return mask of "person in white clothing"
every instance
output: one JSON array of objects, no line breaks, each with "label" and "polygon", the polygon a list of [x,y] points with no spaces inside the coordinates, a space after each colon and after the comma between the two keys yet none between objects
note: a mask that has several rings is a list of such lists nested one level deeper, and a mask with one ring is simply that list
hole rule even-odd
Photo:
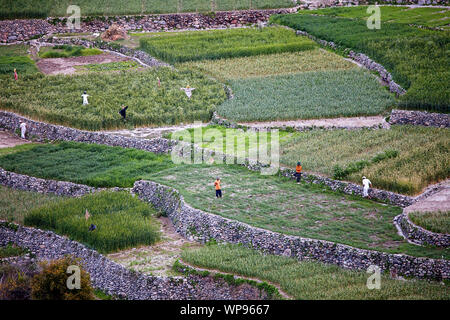
[{"label": "person in white clothing", "polygon": [[24,139],[25,139],[26,129],[26,123],[21,122],[23,123],[20,124],[21,132],[21,138]]},{"label": "person in white clothing", "polygon": [[87,105],[89,104],[88,102],[88,98],[89,96],[86,92],[85,90],[84,93],[82,95],[83,101],[83,105]]},{"label": "person in white clothing", "polygon": [[191,99],[192,93],[192,91],[196,89],[194,88],[190,88],[190,87],[188,84],[186,88],[180,88],[180,90],[183,90],[189,99],[190,97]]},{"label": "person in white clothing", "polygon": [[367,197],[370,198],[369,193],[368,195],[369,190],[372,185],[371,181],[364,176],[363,176],[362,180],[363,186],[363,197]]}]

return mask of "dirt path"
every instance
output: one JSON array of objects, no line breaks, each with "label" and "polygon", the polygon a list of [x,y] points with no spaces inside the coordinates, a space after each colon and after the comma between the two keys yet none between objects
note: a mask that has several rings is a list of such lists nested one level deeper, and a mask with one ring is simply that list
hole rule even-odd
[{"label": "dirt path", "polygon": [[56,58],[40,59],[36,64],[40,71],[47,75],[66,74],[64,75],[74,74],[77,70],[73,67],[78,66],[92,64],[100,64],[123,61],[128,61],[132,59],[108,53],[102,53],[104,54],[89,56],[72,57],[68,58]]},{"label": "dirt path", "polygon": [[121,130],[109,131],[102,131],[102,133],[131,137],[144,139],[148,139],[159,138],[166,134],[185,129],[200,127],[208,125],[206,123],[202,124],[190,124],[173,126],[161,127],[150,127],[136,128],[132,130],[125,129]]},{"label": "dirt path", "polygon": [[244,122],[239,124],[244,126],[261,129],[262,128],[279,128],[283,127],[306,128],[316,127],[333,128],[331,127],[340,128],[364,128],[377,127],[379,126],[386,129],[390,128],[390,125],[385,121],[384,117],[380,116],[372,116],[368,117],[361,117],[343,118],[321,119],[302,120],[282,121],[258,122]]},{"label": "dirt path", "polygon": [[159,220],[161,224],[161,231],[163,234],[163,240],[151,246],[144,246],[111,254],[106,257],[128,268],[147,274],[158,276],[169,276],[173,275],[172,267],[176,260],[180,259],[182,250],[186,248],[191,248],[202,247],[199,243],[187,240],[177,233],[169,219],[162,216]]},{"label": "dirt path", "polygon": [[437,187],[438,189],[429,196],[421,199],[421,198],[411,206],[405,208],[404,211],[405,213],[416,212],[427,212],[446,211],[450,211],[450,180],[446,180]]},{"label": "dirt path", "polygon": [[0,131],[0,148],[15,147],[13,146],[25,144],[29,143],[29,141],[19,138],[12,134],[8,132],[4,131]]}]

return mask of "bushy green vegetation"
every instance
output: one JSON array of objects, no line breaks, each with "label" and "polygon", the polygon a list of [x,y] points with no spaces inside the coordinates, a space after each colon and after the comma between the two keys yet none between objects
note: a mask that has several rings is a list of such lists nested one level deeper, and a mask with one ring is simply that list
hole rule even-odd
[{"label": "bushy green vegetation", "polygon": [[[75,3],[81,8],[81,16],[98,15],[142,14],[157,13],[194,12],[198,11],[201,12],[252,9],[280,8],[291,7],[295,4],[290,0],[188,0],[129,0],[125,2],[122,0],[110,0],[106,1],[100,0],[79,0]],[[51,16],[67,16],[67,7],[74,1],[66,0],[40,0],[38,5],[32,1],[26,0],[0,0],[0,6],[2,10],[0,13],[0,19],[29,18],[45,18]]]},{"label": "bushy green vegetation", "polygon": [[98,55],[103,53],[102,51],[96,48],[85,48],[81,46],[62,45],[58,45],[53,47],[43,47],[39,52],[39,58],[64,58],[81,56],[85,56]]},{"label": "bushy green vegetation", "polygon": [[[69,76],[62,75],[52,76],[35,75],[21,77],[18,82],[10,78],[0,78],[1,96],[0,108],[14,112],[40,120],[82,129],[93,130],[120,128],[135,126],[166,124],[175,124],[181,122],[192,122],[196,120],[208,121],[215,106],[226,99],[226,95],[222,85],[197,72],[193,72],[185,69],[177,71],[170,68],[159,68],[145,71],[123,71],[116,73],[92,73]],[[190,100],[180,89],[187,85],[196,88]],[[127,113],[127,121],[123,121],[118,112],[123,104],[129,106]],[[81,94],[86,90],[89,95],[89,105],[82,106]],[[161,81],[161,87],[158,87],[158,76]]]},{"label": "bushy green vegetation", "polygon": [[[422,7],[410,8],[391,6],[379,6],[381,14],[381,24],[393,22],[397,23],[412,24],[430,27],[444,27],[448,26],[448,19],[450,19],[450,9],[446,8],[438,8]],[[345,7],[329,8],[307,11],[299,11],[299,14],[313,14],[353,18],[367,19],[371,14],[367,13],[368,6],[359,6],[355,7]]]},{"label": "bushy green vegetation", "polygon": [[6,46],[0,46],[0,76],[8,75],[8,78],[13,79],[14,75],[14,69],[16,69],[20,78],[23,74],[31,74],[39,72],[36,66],[34,61],[28,57],[27,52],[28,46],[24,45],[10,45]]},{"label": "bushy green vegetation", "polygon": [[182,259],[186,262],[199,267],[207,268],[272,282],[280,285],[281,289],[295,299],[310,300],[334,299],[338,300],[345,299],[377,299],[388,300],[399,299],[404,300],[443,299],[448,300],[450,297],[446,286],[435,282],[429,282],[417,280],[403,281],[390,279],[388,275],[382,275],[380,290],[369,290],[366,285],[368,273],[346,270],[337,266],[307,261],[299,262],[295,259],[279,256],[261,254],[257,251],[234,245],[211,245],[195,250],[187,250],[182,252]]},{"label": "bushy green vegetation", "polygon": [[364,19],[356,19],[327,16],[317,16],[302,14],[288,15],[272,16],[271,21],[297,29],[303,30],[321,39],[332,41],[344,48],[349,48],[366,54],[391,72],[395,81],[407,90],[407,94],[401,96],[399,104],[402,108],[425,109],[445,112],[449,112],[450,90],[450,58],[448,54],[450,46],[450,37],[447,31],[438,31],[424,30],[402,23],[383,23],[381,29],[368,29]]},{"label": "bushy green vegetation", "polygon": [[436,212],[415,212],[409,213],[409,217],[415,224],[420,226],[430,231],[438,233],[445,233],[450,234],[450,211],[443,212],[440,211]]},{"label": "bushy green vegetation", "polygon": [[316,49],[298,52],[264,55],[236,58],[213,60],[207,60],[183,63],[182,66],[197,68],[206,73],[222,80],[229,80],[289,74],[311,71],[345,70],[355,67],[354,64],[331,52],[316,48]]},{"label": "bushy green vegetation", "polygon": [[225,102],[217,108],[219,115],[233,121],[258,121],[302,119],[336,117],[343,116],[347,117],[365,115],[373,115],[381,113],[394,104],[394,99],[385,89],[380,86],[376,78],[366,71],[355,69],[334,71],[308,72],[290,75],[252,79],[234,80],[230,81],[235,97]]},{"label": "bushy green vegetation", "polygon": [[[399,235],[391,220],[401,212],[400,208],[330,191],[325,187],[307,183],[297,184],[289,179],[276,176],[265,176],[236,165],[185,165],[168,169],[145,178],[178,189],[188,203],[196,208],[231,219],[240,221],[258,227],[286,234],[318,239],[322,239],[368,249],[439,258],[443,256],[448,257],[448,250],[421,247],[410,244]],[[215,198],[214,182],[217,177],[221,177],[223,198],[219,199]]]},{"label": "bushy green vegetation", "polygon": [[369,178],[376,188],[412,195],[418,194],[428,185],[450,177],[449,151],[450,147],[450,133],[448,129],[431,128],[412,126],[392,126],[390,130],[375,130],[365,129],[353,131],[343,130],[302,132],[292,139],[281,145],[281,162],[287,166],[294,167],[297,161],[301,161],[305,171],[318,172],[333,176],[336,165],[345,169],[349,164],[361,161],[368,161],[387,150],[394,150],[398,152],[397,156],[373,163],[371,165],[349,174],[345,179],[361,184],[363,174]]},{"label": "bushy green vegetation", "polygon": [[[160,237],[159,226],[154,216],[156,212],[145,203],[125,192],[101,192],[80,198],[70,199],[42,206],[30,212],[25,218],[25,224],[43,229],[48,229],[60,234],[68,236],[72,239],[83,243],[103,253],[107,253],[140,245],[149,245],[155,243]],[[93,231],[88,231],[91,224],[96,225],[97,229]],[[84,216],[87,209],[90,216],[87,221]]]},{"label": "bushy green vegetation", "polygon": [[63,199],[56,196],[33,192],[29,192],[7,188],[3,186],[0,186],[0,220],[4,220],[11,221],[16,223],[23,224],[24,218],[31,210],[54,201],[57,201]]},{"label": "bushy green vegetation", "polygon": [[165,169],[173,165],[169,155],[157,155],[153,153],[140,150],[117,147],[111,147],[102,145],[71,142],[62,142],[57,144],[48,144],[40,145],[28,150],[5,155],[0,157],[0,166],[6,170],[43,178],[67,181],[98,187],[132,187],[135,181],[141,179],[144,175]]},{"label": "bushy green vegetation", "polygon": [[12,244],[9,244],[3,247],[0,246],[0,259],[4,258],[11,257],[19,256],[26,253],[28,251],[25,249]]},{"label": "bushy green vegetation", "polygon": [[240,29],[215,30],[164,34],[140,38],[140,44],[142,49],[151,55],[163,60],[171,63],[209,59],[216,59],[288,52],[293,52],[312,49],[317,46],[313,41],[305,37],[297,37],[294,31],[278,27],[270,27],[261,29],[252,28]]}]

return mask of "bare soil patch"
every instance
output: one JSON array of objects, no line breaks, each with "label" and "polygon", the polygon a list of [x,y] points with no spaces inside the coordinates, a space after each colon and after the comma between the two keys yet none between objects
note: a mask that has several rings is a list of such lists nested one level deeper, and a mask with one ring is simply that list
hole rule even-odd
[{"label": "bare soil patch", "polygon": [[8,132],[4,131],[0,131],[0,148],[15,147],[13,146],[29,143],[29,141],[19,138],[12,134]]},{"label": "bare soil patch", "polygon": [[114,62],[127,61],[132,59],[108,53],[104,53],[99,55],[85,56],[65,58],[56,58],[40,59],[36,64],[40,71],[48,75],[52,75],[63,74],[67,75],[74,74],[76,71],[75,66],[78,66],[92,64],[101,64]]}]

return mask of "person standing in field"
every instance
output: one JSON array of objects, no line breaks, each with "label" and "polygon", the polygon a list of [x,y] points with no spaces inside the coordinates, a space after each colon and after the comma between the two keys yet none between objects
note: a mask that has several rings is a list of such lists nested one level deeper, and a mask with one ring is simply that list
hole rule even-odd
[{"label": "person standing in field", "polygon": [[222,197],[222,193],[220,183],[220,178],[217,178],[215,182],[214,183],[215,188],[216,192],[216,196],[217,198],[221,198]]},{"label": "person standing in field", "polygon": [[25,137],[26,131],[26,123],[22,122],[21,124],[20,122],[21,134],[21,138],[23,139],[27,138]]},{"label": "person standing in field", "polygon": [[119,112],[120,115],[122,116],[123,120],[126,120],[126,111],[128,108],[128,106],[122,106],[122,108]]},{"label": "person standing in field", "polygon": [[88,102],[88,98],[89,96],[85,90],[84,93],[82,95],[83,101],[83,105],[87,105],[89,104]]},{"label": "person standing in field", "polygon": [[18,79],[18,75],[16,69],[14,69],[14,78],[16,82]]},{"label": "person standing in field", "polygon": [[296,178],[296,180],[298,184],[300,183],[302,172],[302,167],[300,162],[297,162],[296,169],[296,174],[295,172]]},{"label": "person standing in field", "polygon": [[188,86],[187,84],[186,88],[180,88],[180,90],[183,90],[189,99],[190,99],[192,95],[192,91],[196,89],[194,88],[190,88],[189,84]]},{"label": "person standing in field", "polygon": [[371,181],[364,176],[362,177],[363,191],[363,197],[372,198],[369,195],[369,190],[372,185]]}]

